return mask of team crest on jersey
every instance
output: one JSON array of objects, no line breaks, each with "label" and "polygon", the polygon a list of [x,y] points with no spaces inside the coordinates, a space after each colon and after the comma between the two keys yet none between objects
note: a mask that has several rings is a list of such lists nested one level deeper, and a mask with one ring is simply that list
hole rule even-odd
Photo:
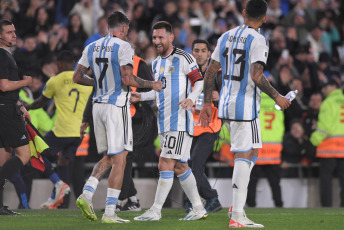
[{"label": "team crest on jersey", "polygon": [[169,73],[173,73],[175,71],[175,67],[174,66],[170,66],[169,69]]},{"label": "team crest on jersey", "polygon": [[160,69],[159,73],[162,74],[164,73],[164,66],[161,66]]}]

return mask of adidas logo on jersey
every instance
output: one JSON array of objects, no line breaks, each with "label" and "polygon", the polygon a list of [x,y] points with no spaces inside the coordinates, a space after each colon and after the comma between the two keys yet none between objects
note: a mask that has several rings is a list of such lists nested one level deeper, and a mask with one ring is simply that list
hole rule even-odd
[{"label": "adidas logo on jersey", "polygon": [[234,188],[238,189],[239,188],[235,185],[237,184],[233,184],[232,188]]},{"label": "adidas logo on jersey", "polygon": [[26,135],[24,134],[21,138],[21,140],[25,140],[26,139]]},{"label": "adidas logo on jersey", "polygon": [[170,150],[165,154],[172,154],[171,150]]}]

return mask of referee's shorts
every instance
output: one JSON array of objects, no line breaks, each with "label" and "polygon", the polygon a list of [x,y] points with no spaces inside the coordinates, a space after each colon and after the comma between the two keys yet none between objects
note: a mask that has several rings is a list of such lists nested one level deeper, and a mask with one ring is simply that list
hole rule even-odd
[{"label": "referee's shorts", "polygon": [[21,112],[16,104],[16,103],[5,104],[0,102],[0,148],[15,148],[29,144],[29,141],[24,121],[23,121],[21,116]]}]

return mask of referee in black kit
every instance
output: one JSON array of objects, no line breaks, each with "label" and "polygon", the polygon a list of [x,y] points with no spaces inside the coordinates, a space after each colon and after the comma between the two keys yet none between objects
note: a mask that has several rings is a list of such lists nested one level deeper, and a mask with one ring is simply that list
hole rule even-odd
[{"label": "referee in black kit", "polygon": [[[0,215],[15,215],[19,214],[8,209],[7,206],[3,206],[2,199],[3,187],[5,183],[5,179],[9,178],[26,164],[30,158],[30,154],[29,141],[24,122],[25,117],[29,119],[31,118],[22,104],[19,100],[19,89],[32,83],[32,78],[24,75],[23,80],[19,80],[18,72],[18,68],[10,50],[14,46],[16,45],[16,39],[15,28],[12,22],[7,20],[0,20],[0,165],[3,165],[0,169]],[[12,148],[15,152],[15,156],[11,158]]]}]

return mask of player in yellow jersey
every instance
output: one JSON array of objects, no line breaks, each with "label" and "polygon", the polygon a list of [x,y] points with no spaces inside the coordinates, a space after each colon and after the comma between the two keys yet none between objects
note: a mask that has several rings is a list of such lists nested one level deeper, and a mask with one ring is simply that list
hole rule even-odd
[{"label": "player in yellow jersey", "polygon": [[45,168],[44,174],[54,183],[56,191],[52,195],[46,202],[41,205],[41,208],[56,209],[63,201],[64,196],[70,192],[70,188],[64,181],[66,181],[68,177],[68,165],[70,161],[74,159],[76,151],[81,142],[79,128],[82,122],[83,113],[89,96],[92,90],[92,87],[80,85],[73,82],[73,78],[75,62],[73,55],[70,51],[61,51],[57,56],[58,74],[55,76],[49,79],[43,92],[42,95],[31,104],[26,106],[27,109],[36,109],[41,107],[46,104],[49,100],[53,98],[57,109],[57,118],[53,129],[44,136],[45,140],[51,149],[50,155],[56,155],[59,151],[60,153],[57,169],[57,173],[53,171],[50,163],[44,156]]}]

